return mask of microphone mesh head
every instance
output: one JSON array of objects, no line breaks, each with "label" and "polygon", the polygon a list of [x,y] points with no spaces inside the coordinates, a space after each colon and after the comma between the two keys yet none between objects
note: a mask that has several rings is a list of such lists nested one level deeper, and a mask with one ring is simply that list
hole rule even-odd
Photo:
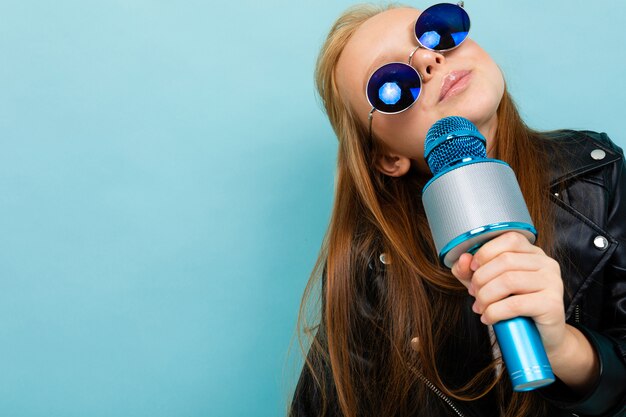
[{"label": "microphone mesh head", "polygon": [[[438,120],[427,132],[425,143],[425,155],[427,155],[427,162],[433,174],[435,175],[452,164],[468,157],[481,158],[486,158],[486,151],[483,137],[471,121],[462,117],[452,116]],[[451,138],[445,139],[450,135],[454,134]],[[454,133],[459,131],[459,135]]]}]

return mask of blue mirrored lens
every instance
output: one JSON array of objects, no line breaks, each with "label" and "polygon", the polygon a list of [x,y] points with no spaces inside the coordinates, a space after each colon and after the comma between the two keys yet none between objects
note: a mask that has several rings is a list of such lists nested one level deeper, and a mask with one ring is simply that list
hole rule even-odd
[{"label": "blue mirrored lens", "polygon": [[420,44],[426,48],[438,51],[453,49],[466,39],[470,28],[470,23],[469,16],[463,8],[454,4],[442,3],[430,7],[423,11],[417,20],[415,26],[415,35]]},{"label": "blue mirrored lens", "polygon": [[381,67],[374,72],[370,78],[367,85],[367,98],[371,105],[379,111],[386,113],[394,113],[402,111],[411,106],[417,99],[421,90],[421,80],[418,73],[415,68],[403,63],[390,63]]}]

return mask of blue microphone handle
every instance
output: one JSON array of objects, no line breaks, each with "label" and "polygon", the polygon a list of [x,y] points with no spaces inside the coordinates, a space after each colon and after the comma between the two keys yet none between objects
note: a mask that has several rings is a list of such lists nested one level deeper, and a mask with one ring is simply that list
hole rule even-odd
[{"label": "blue microphone handle", "polygon": [[527,317],[517,317],[512,319],[500,321],[492,326],[494,330],[514,391],[528,391],[551,384],[555,379],[536,325],[532,319]]}]

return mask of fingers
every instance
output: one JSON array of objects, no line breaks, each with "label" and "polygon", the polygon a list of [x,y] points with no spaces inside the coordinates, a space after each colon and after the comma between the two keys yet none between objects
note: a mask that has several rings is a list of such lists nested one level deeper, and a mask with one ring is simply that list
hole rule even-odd
[{"label": "fingers", "polygon": [[558,299],[543,292],[537,292],[529,294],[511,296],[489,305],[482,313],[481,320],[484,324],[493,324],[500,321],[522,316],[528,317],[532,317],[538,326],[544,326],[557,325],[564,321],[564,314],[562,311],[562,300]]},{"label": "fingers", "polygon": [[484,244],[474,256],[468,253],[462,254],[452,268],[453,275],[457,278],[467,287],[469,287],[469,282],[472,278],[473,272],[499,255],[505,252],[536,253],[544,253],[541,249],[531,244],[525,236],[517,232],[508,232],[499,236]]},{"label": "fingers", "polygon": [[510,252],[505,252],[498,255],[487,263],[479,267],[473,274],[471,282],[474,289],[482,287],[496,277],[508,271],[529,271],[527,272],[537,271],[546,265],[546,255]]},{"label": "fingers", "polygon": [[480,248],[475,255],[464,253],[453,266],[452,272],[468,289],[469,294],[476,298],[473,310],[484,317],[482,321],[491,324],[498,321],[523,315],[534,318],[544,315],[554,318],[562,314],[563,283],[561,278],[559,264],[540,249],[531,244],[525,236],[516,232],[507,232],[488,242]]},{"label": "fingers", "polygon": [[542,249],[530,243],[528,239],[525,236],[518,232],[507,232],[500,235],[486,243],[477,251],[473,258],[471,266],[472,270],[477,270],[480,266],[485,264],[504,252],[530,253],[539,254],[545,254]]},{"label": "fingers", "polygon": [[[484,245],[473,257],[471,268],[475,268],[469,290],[476,299],[472,309],[481,316],[481,321],[489,324],[519,316],[532,317],[536,322],[543,319],[546,325],[550,325],[562,318],[563,313],[563,283],[558,262],[546,255],[541,249],[531,245],[525,237],[518,233],[506,233]],[[482,263],[478,267],[475,263]]]},{"label": "fingers", "polygon": [[475,297],[476,301],[473,308],[476,313],[483,313],[484,307],[496,302],[509,296],[521,293],[537,292],[543,289],[542,285],[535,280],[529,282],[526,272],[512,271],[507,271],[499,276],[499,279],[495,279],[477,289],[474,289],[476,293]]},{"label": "fingers", "polygon": [[539,248],[531,244],[523,234],[516,232],[506,232],[486,243],[473,255],[465,252],[452,267],[452,274],[468,288],[468,293],[476,298],[472,309],[481,316],[481,321],[486,324],[491,324],[521,316],[533,319],[536,324],[546,349],[558,350],[564,341],[565,311],[563,304],[563,284],[559,264]]},{"label": "fingers", "polygon": [[507,297],[516,295],[527,294],[544,291],[558,293],[559,285],[546,285],[544,274],[530,273],[526,271],[506,271],[487,283],[483,286],[477,287],[474,284],[475,277],[472,281],[472,286],[475,293],[475,302],[473,306],[474,313],[482,314],[486,307]]},{"label": "fingers", "polygon": [[469,289],[470,287],[470,280],[472,279],[473,271],[469,268],[472,260],[472,255],[468,253],[463,253],[460,257],[454,264],[451,271],[456,278],[460,280],[461,283]]},{"label": "fingers", "polygon": [[[498,281],[490,288],[491,292],[497,288],[508,288],[512,293],[531,292],[538,290],[538,286],[542,288],[552,288],[557,291],[562,291],[562,281],[558,262],[542,253],[525,253],[505,252],[500,254],[490,261],[477,269],[473,274],[471,281],[470,288],[476,296],[493,281]],[[533,279],[539,280],[533,282]]]}]

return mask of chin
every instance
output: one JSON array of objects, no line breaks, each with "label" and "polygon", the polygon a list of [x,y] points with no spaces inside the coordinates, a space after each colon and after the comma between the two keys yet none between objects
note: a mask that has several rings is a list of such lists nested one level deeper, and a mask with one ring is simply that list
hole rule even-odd
[{"label": "chin", "polygon": [[491,124],[495,117],[500,100],[495,97],[488,95],[479,95],[475,94],[471,95],[468,94],[463,96],[450,112],[449,116],[460,116],[469,120],[479,128],[482,133],[482,128]]}]

